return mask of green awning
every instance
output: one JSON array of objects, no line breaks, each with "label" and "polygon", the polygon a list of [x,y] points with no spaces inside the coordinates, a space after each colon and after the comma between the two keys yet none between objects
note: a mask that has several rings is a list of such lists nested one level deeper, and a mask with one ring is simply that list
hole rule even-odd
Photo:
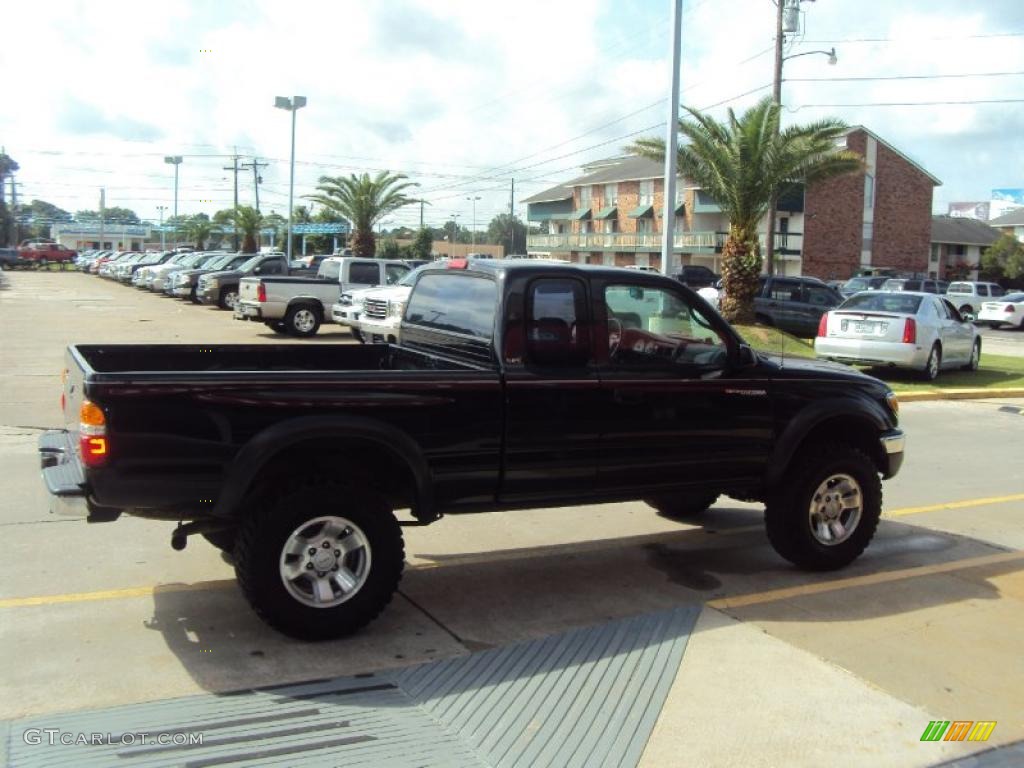
[{"label": "green awning", "polygon": [[617,213],[617,208],[614,206],[600,209],[597,214],[594,215],[594,218],[600,220],[606,219],[615,218]]},{"label": "green awning", "polygon": [[631,211],[628,215],[631,218],[636,218],[653,217],[653,205],[641,205]]},{"label": "green awning", "polygon": [[571,220],[586,220],[591,218],[591,208],[577,209],[571,216]]}]

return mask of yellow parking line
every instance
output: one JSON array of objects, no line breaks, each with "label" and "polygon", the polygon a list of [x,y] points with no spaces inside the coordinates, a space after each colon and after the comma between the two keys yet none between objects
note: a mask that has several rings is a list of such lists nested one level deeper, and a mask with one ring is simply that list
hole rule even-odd
[{"label": "yellow parking line", "polygon": [[933,565],[919,566],[903,569],[808,584],[716,599],[706,602],[707,606],[719,609],[731,609],[846,589],[888,583],[913,578],[938,574],[1024,559],[1024,551],[1015,551],[982,556]]},{"label": "yellow parking line", "polygon": [[[170,584],[88,592],[0,599],[0,609],[144,597],[148,597],[158,592],[165,593],[232,588],[234,580],[215,580],[189,584]],[[932,505],[894,509],[884,513],[884,517],[897,517],[943,510],[965,508],[1024,500],[1024,493],[1004,496],[980,498]],[[445,562],[426,562],[410,565],[408,570],[425,570],[455,566],[461,566],[512,559],[512,553],[503,557],[500,553],[480,553],[461,557],[455,557]],[[561,552],[583,552],[603,547],[606,541],[598,540],[584,543],[573,543],[554,548],[544,553],[549,555]],[[754,603],[785,598],[790,595],[760,599],[757,595],[772,595],[786,591],[774,590],[770,592],[713,601],[707,604],[716,607],[726,607],[724,602],[757,598]],[[834,584],[847,584],[849,580],[796,587],[794,594],[809,594],[815,591],[830,591]],[[762,530],[761,525],[716,529],[717,535],[731,535],[742,534]],[[876,577],[880,581],[866,581],[865,584],[882,582],[905,577],[891,576],[904,572],[899,571],[888,574],[877,574],[873,577],[857,577],[857,579],[868,579]],[[948,570],[961,566],[954,564],[944,564],[940,566],[922,566],[922,568],[937,568]],[[1020,553],[992,556],[1007,559],[1018,557]],[[913,575],[928,575],[920,569],[907,569]],[[661,534],[653,534],[646,538],[657,538]]]},{"label": "yellow parking line", "polygon": [[924,506],[900,508],[884,512],[884,517],[896,517],[944,510],[965,508],[1016,501],[1024,501],[1024,493],[1003,496],[972,499]]}]

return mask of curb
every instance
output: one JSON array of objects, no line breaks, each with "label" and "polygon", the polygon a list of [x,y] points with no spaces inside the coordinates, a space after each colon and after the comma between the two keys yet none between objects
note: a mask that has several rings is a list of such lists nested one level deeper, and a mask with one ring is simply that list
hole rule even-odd
[{"label": "curb", "polygon": [[974,399],[1019,398],[1024,398],[1024,388],[1008,388],[1006,389],[952,389],[928,392],[906,391],[893,390],[901,403],[929,401],[940,401]]}]

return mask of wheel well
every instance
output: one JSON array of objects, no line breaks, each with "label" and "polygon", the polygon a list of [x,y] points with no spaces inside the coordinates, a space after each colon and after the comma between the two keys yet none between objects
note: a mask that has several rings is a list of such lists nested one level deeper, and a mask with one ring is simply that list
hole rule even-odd
[{"label": "wheel well", "polygon": [[267,461],[259,470],[245,493],[246,501],[239,505],[239,511],[245,510],[249,499],[276,492],[298,475],[321,475],[335,479],[349,480],[373,491],[386,500],[392,509],[417,508],[417,481],[409,465],[388,449],[372,441],[331,438],[314,438],[287,446]]},{"label": "wheel well", "polygon": [[803,439],[794,454],[795,456],[810,446],[827,442],[836,443],[844,443],[863,451],[874,463],[880,471],[884,471],[887,465],[887,459],[878,438],[878,430],[876,426],[865,419],[854,416],[836,416],[816,425]]},{"label": "wheel well", "polygon": [[287,309],[289,310],[301,308],[309,308],[322,318],[323,314],[323,308],[319,301],[305,298],[301,298],[297,299],[293,299],[288,305]]}]

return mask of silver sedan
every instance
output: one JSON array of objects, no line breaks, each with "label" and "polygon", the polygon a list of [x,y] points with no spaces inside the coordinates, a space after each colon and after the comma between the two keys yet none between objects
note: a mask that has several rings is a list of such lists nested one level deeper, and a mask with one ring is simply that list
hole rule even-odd
[{"label": "silver sedan", "polygon": [[815,342],[815,353],[819,357],[851,364],[907,368],[918,371],[927,380],[934,380],[942,369],[959,368],[976,371],[980,360],[981,339],[975,326],[964,319],[950,302],[941,296],[930,293],[875,291],[857,294],[835,309],[822,316]]}]

